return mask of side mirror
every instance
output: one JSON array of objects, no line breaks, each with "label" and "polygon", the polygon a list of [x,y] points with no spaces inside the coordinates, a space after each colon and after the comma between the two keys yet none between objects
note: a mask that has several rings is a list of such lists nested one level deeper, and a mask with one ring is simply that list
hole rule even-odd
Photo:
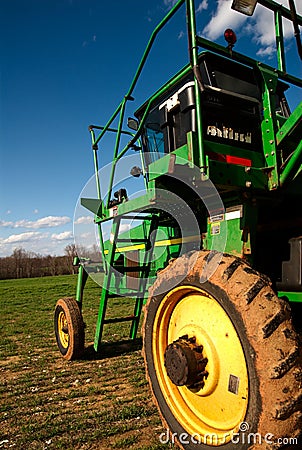
[{"label": "side mirror", "polygon": [[127,121],[127,126],[131,129],[135,131],[137,131],[139,127],[139,124],[137,119],[129,117]]},{"label": "side mirror", "polygon": [[142,169],[140,168],[141,167],[135,166],[131,169],[130,174],[134,177],[138,177],[143,174]]},{"label": "side mirror", "polygon": [[248,16],[252,16],[257,3],[257,0],[233,0],[233,2],[231,8],[236,11],[246,15]]}]

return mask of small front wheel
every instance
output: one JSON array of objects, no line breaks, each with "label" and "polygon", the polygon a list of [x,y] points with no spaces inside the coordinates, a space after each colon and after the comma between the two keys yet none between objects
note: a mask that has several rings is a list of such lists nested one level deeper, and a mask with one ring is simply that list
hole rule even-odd
[{"label": "small front wheel", "polygon": [[82,354],[84,350],[84,343],[85,339],[84,324],[79,306],[76,300],[73,298],[66,297],[59,300],[58,301],[55,308],[54,321],[55,334],[58,347],[63,357],[67,360],[73,360],[79,358]]}]

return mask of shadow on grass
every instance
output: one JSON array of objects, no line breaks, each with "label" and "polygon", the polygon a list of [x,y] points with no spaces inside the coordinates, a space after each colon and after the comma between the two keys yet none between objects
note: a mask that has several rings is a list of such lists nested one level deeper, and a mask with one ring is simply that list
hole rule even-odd
[{"label": "shadow on grass", "polygon": [[81,359],[89,361],[107,359],[107,358],[119,356],[123,354],[130,353],[137,351],[142,349],[142,338],[138,338],[134,340],[125,340],[117,342],[103,343],[100,348],[100,349],[97,353],[92,345],[87,346]]}]

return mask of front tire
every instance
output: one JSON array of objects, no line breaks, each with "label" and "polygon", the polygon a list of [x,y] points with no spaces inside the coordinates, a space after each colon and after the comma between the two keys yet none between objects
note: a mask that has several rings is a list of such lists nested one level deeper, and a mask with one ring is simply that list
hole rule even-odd
[{"label": "front tire", "polygon": [[82,356],[84,349],[85,334],[84,329],[84,324],[79,306],[76,300],[73,298],[66,297],[59,300],[58,301],[55,308],[54,321],[55,334],[58,347],[61,354],[66,360],[72,360],[80,358]]},{"label": "front tire", "polygon": [[[252,269],[241,260],[232,256],[217,254],[202,251],[188,254],[176,260],[160,273],[150,292],[143,328],[144,354],[147,376],[157,405],[165,425],[169,428],[172,441],[176,441],[181,448],[189,450],[223,446],[224,450],[256,448],[281,448],[286,439],[297,437],[301,430],[301,351],[298,337],[292,326],[288,304],[277,297],[270,287],[269,280]],[[217,268],[209,281],[201,282],[206,264],[214,264],[217,258]]]}]

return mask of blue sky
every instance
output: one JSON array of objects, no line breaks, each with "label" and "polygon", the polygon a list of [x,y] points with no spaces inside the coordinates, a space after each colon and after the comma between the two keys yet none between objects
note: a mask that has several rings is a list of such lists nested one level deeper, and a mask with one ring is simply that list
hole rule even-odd
[{"label": "blue sky", "polygon": [[[10,255],[16,247],[43,254],[63,254],[65,246],[73,242],[73,218],[79,195],[93,173],[93,163],[88,124],[104,125],[126,92],[152,30],[175,2],[168,0],[114,0],[110,2],[95,0],[2,0],[0,23],[0,208],[0,256]],[[239,39],[235,49],[273,65],[273,34],[262,6],[257,6],[255,14],[251,19],[230,10],[231,0],[195,0],[197,15],[197,29],[200,34],[224,45],[223,33],[226,28],[233,27]],[[132,115],[134,110],[156,89],[187,62],[187,44],[185,30],[185,13],[183,7],[158,38],[134,95],[135,101],[126,115]],[[301,74],[291,27],[285,22],[288,71],[296,75]],[[102,167],[110,162],[112,148],[108,139],[99,151]],[[293,107],[299,102],[294,90],[288,97]],[[85,222],[86,213],[77,211],[77,222]],[[302,2],[296,1],[297,10],[302,14]]]}]

